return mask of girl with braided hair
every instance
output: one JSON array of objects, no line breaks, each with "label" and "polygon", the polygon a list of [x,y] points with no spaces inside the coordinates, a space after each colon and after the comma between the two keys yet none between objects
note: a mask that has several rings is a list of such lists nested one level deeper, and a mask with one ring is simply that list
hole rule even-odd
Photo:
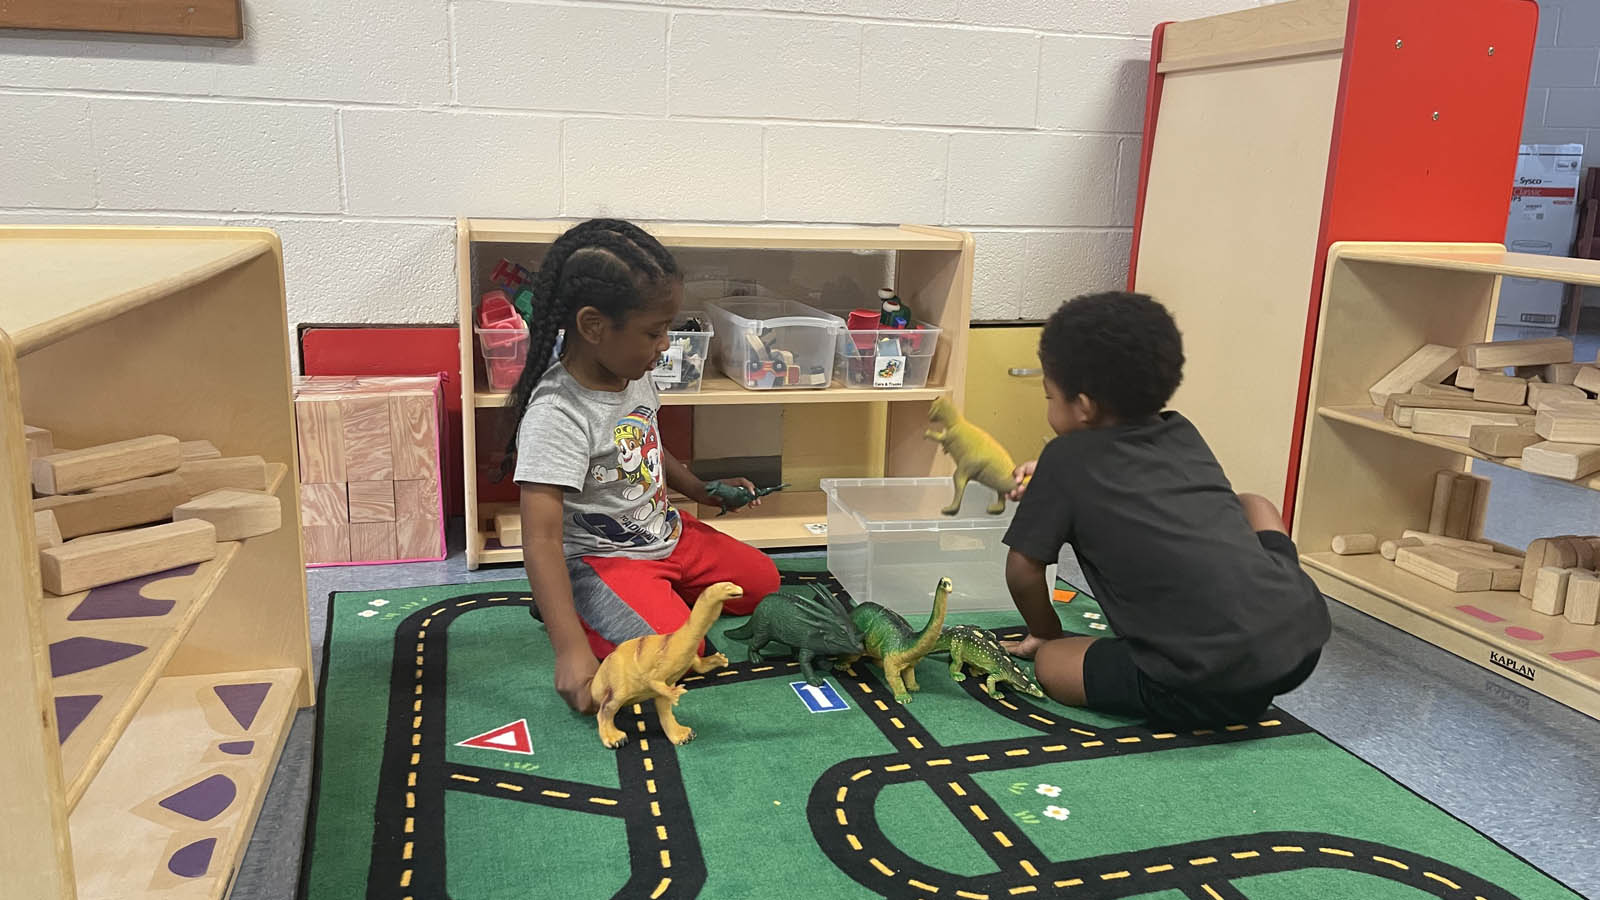
[{"label": "girl with braided hair", "polygon": [[[662,245],[638,226],[620,220],[596,219],[572,227],[553,243],[534,279],[528,362],[507,403],[519,423],[508,447],[520,489],[525,563],[536,605],[556,653],[556,690],[572,708],[587,715],[596,711],[588,688],[602,658],[624,640],[677,630],[688,618],[690,605],[706,587],[723,580],[741,585],[744,598],[727,602],[725,612],[743,615],[780,586],[776,566],[766,555],[703,524],[672,506],[665,493],[669,487],[696,501],[715,505],[703,482],[661,445],[657,426],[658,394],[649,373],[668,346],[667,333],[683,302],[683,281],[675,261]],[[559,359],[551,363],[559,330],[566,333]],[[747,479],[730,480],[753,491]]]}]

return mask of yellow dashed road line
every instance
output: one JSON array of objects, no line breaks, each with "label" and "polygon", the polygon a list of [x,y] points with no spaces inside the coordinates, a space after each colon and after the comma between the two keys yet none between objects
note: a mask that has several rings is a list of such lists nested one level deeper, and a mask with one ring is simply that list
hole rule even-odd
[{"label": "yellow dashed road line", "polygon": [[1286,853],[1297,853],[1304,852],[1304,848],[1298,846],[1286,845],[1284,846],[1274,846],[1271,848],[1273,852]]},{"label": "yellow dashed road line", "polygon": [[501,782],[496,783],[496,787],[506,790],[521,793],[524,789],[522,786]]},{"label": "yellow dashed road line", "polygon": [[908,879],[907,883],[913,887],[933,893],[937,893],[939,890],[937,887],[927,884],[916,879]]},{"label": "yellow dashed road line", "polygon": [[1460,890],[1460,885],[1444,877],[1424,870],[1423,875],[1428,878],[1439,882],[1454,890]]},{"label": "yellow dashed road line", "polygon": [[926,764],[930,767],[943,766],[952,764],[950,759],[934,759],[932,760],[928,760]]},{"label": "yellow dashed road line", "polygon": [[907,770],[911,768],[910,764],[895,764],[897,765],[885,766],[885,772],[898,772]]},{"label": "yellow dashed road line", "polygon": [[413,870],[407,869],[402,872],[400,883],[400,887],[409,887],[412,878]]},{"label": "yellow dashed road line", "polygon": [[841,807],[836,808],[836,818],[840,826],[847,826],[849,824],[845,810]]},{"label": "yellow dashed road line", "polygon": [[966,796],[966,793],[959,783],[955,782],[949,782],[948,786],[953,792],[959,796]]},{"label": "yellow dashed road line", "polygon": [[1084,748],[1091,748],[1105,745],[1103,741],[1096,740],[1096,741],[1081,742],[1081,746]]},{"label": "yellow dashed road line", "polygon": [[1092,737],[1096,734],[1090,731],[1085,730],[1074,727],[1069,729],[1072,732],[1080,735]]},{"label": "yellow dashed road line", "polygon": [[989,754],[975,754],[973,755],[969,755],[964,758],[968,761],[986,761],[990,759]]},{"label": "yellow dashed road line", "polygon": [[1012,895],[1017,895],[1036,892],[1037,888],[1032,885],[1025,885],[1012,888],[1008,891]]},{"label": "yellow dashed road line", "polygon": [[658,839],[664,841],[668,839],[667,832],[665,826],[657,825],[656,828]]},{"label": "yellow dashed road line", "polygon": [[842,804],[845,800],[848,790],[847,786],[840,786],[836,794],[836,802]]},{"label": "yellow dashed road line", "polygon": [[1006,756],[1025,756],[1029,754],[1029,750],[1023,748],[1004,751]]},{"label": "yellow dashed road line", "polygon": [[651,811],[653,817],[660,817],[661,813],[659,803],[658,801],[651,801]]},{"label": "yellow dashed road line", "polygon": [[846,837],[853,850],[858,851],[862,850],[862,845],[858,838],[852,833],[847,833]]},{"label": "yellow dashed road line", "polygon": [[671,884],[671,878],[664,877],[657,886],[650,896],[651,900],[656,900],[663,895]]},{"label": "yellow dashed road line", "polygon": [[1039,873],[1035,866],[1029,860],[1023,859],[1020,864],[1021,868],[1031,877],[1037,877]]},{"label": "yellow dashed road line", "polygon": [[1217,859],[1214,857],[1203,857],[1199,858],[1191,859],[1188,861],[1191,866],[1201,866],[1216,863]]},{"label": "yellow dashed road line", "polygon": [[1327,854],[1350,858],[1356,855],[1349,851],[1341,849],[1324,847],[1319,849],[1320,852]]},{"label": "yellow dashed road line", "polygon": [[671,858],[668,850],[662,849],[660,852],[660,857],[661,867],[668,870],[671,866]]},{"label": "yellow dashed road line", "polygon": [[851,775],[851,781],[856,781],[870,774],[872,770],[870,769],[863,769]]},{"label": "yellow dashed road line", "polygon": [[997,830],[992,832],[992,834],[998,843],[1007,848],[1011,848],[1013,845],[1009,838],[1002,832]]},{"label": "yellow dashed road line", "polygon": [[1146,867],[1144,871],[1150,874],[1155,874],[1173,870],[1174,866],[1170,864],[1163,864],[1161,865]]},{"label": "yellow dashed road line", "polygon": [[1000,705],[1014,711],[1020,711],[1018,707],[1011,703],[1007,701],[1003,700],[999,700]]},{"label": "yellow dashed road line", "polygon": [[1141,738],[1136,736],[1129,737],[1116,738],[1117,743],[1137,743],[1141,742]]},{"label": "yellow dashed road line", "polygon": [[540,790],[542,795],[560,799],[567,799],[571,796],[569,793],[550,790]]},{"label": "yellow dashed road line", "polygon": [[1223,898],[1213,889],[1207,884],[1203,884],[1202,889],[1214,900],[1223,900]]},{"label": "yellow dashed road line", "polygon": [[904,729],[904,725],[902,721],[897,717],[891,717],[890,722],[898,729]]},{"label": "yellow dashed road line", "polygon": [[966,900],[989,900],[989,895],[969,892],[963,890],[959,890],[955,892],[957,897],[966,898]]},{"label": "yellow dashed road line", "polygon": [[1041,748],[1045,752],[1060,752],[1067,749],[1067,745],[1051,745]]},{"label": "yellow dashed road line", "polygon": [[1409,866],[1396,860],[1380,856],[1371,857],[1376,861],[1385,864],[1404,870],[1409,870]]},{"label": "yellow dashed road line", "polygon": [[912,745],[914,749],[923,749],[923,746],[918,738],[911,736],[907,738],[908,743]]},{"label": "yellow dashed road line", "polygon": [[884,875],[892,877],[895,874],[893,870],[888,867],[875,857],[871,857],[868,862]]},{"label": "yellow dashed road line", "polygon": [[588,801],[599,805],[614,806],[618,805],[618,800],[599,797],[590,797]]},{"label": "yellow dashed road line", "polygon": [[1242,851],[1240,852],[1235,852],[1231,854],[1232,858],[1237,859],[1243,859],[1254,858],[1260,856],[1259,851]]},{"label": "yellow dashed road line", "polygon": [[1055,880],[1054,886],[1059,888],[1064,887],[1069,887],[1078,886],[1083,884],[1083,880],[1078,878],[1056,881]]},{"label": "yellow dashed road line", "polygon": [[980,806],[974,804],[969,806],[970,810],[979,821],[988,821],[988,816],[983,811]]}]

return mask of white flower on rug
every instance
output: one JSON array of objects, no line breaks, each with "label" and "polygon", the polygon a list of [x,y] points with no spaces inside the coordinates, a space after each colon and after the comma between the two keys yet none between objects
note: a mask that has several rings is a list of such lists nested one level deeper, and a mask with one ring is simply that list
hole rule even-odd
[{"label": "white flower on rug", "polygon": [[1044,811],[1044,815],[1060,821],[1064,821],[1069,817],[1070,813],[1068,809],[1053,805],[1049,805]]},{"label": "white flower on rug", "polygon": [[370,618],[378,615],[377,611],[369,609],[357,613],[357,616],[366,618]]},{"label": "white flower on rug", "polygon": [[389,601],[385,599],[375,599],[370,601],[368,605],[376,607],[381,607],[387,605]]},{"label": "white flower on rug", "polygon": [[1046,784],[1039,784],[1036,788],[1036,793],[1053,799],[1060,796],[1062,789],[1058,786]]}]

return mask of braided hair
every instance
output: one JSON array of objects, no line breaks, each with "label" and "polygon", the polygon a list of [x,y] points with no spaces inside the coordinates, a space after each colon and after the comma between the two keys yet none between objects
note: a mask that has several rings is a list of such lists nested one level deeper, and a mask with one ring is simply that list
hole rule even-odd
[{"label": "braided hair", "polygon": [[529,325],[530,338],[526,365],[505,406],[512,419],[503,470],[509,470],[516,450],[518,422],[550,362],[561,328],[571,337],[575,332],[577,310],[591,305],[620,325],[630,312],[646,305],[654,291],[681,277],[676,261],[658,240],[633,223],[615,219],[592,219],[572,227],[553,242],[531,284],[533,302]]}]

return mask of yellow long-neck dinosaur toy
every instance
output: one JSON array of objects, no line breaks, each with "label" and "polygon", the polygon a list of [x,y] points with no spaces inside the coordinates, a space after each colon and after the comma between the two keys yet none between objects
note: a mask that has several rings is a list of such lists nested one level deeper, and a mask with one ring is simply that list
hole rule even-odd
[{"label": "yellow long-neck dinosaur toy", "polygon": [[625,641],[603,660],[591,684],[591,695],[600,708],[597,715],[599,735],[606,748],[618,748],[626,742],[628,736],[614,725],[614,715],[624,706],[652,698],[665,735],[676,746],[694,739],[694,730],[676,721],[671,710],[687,689],[676,682],[690,670],[703,674],[728,665],[728,658],[719,652],[702,658],[698,654],[702,639],[719,616],[726,601],[742,597],[742,588],[728,581],[709,586],[697,599],[685,624],[673,633],[650,635]]},{"label": "yellow long-neck dinosaur toy", "polygon": [[941,510],[946,516],[959,514],[968,481],[975,481],[996,491],[998,497],[985,509],[990,515],[998,515],[1004,512],[1006,497],[1016,486],[1014,478],[1015,463],[1003,446],[988,433],[966,421],[948,400],[938,396],[931,405],[928,419],[936,425],[926,430],[925,437],[940,443],[943,448],[955,461],[956,469],[953,478],[955,492],[951,505]]}]

